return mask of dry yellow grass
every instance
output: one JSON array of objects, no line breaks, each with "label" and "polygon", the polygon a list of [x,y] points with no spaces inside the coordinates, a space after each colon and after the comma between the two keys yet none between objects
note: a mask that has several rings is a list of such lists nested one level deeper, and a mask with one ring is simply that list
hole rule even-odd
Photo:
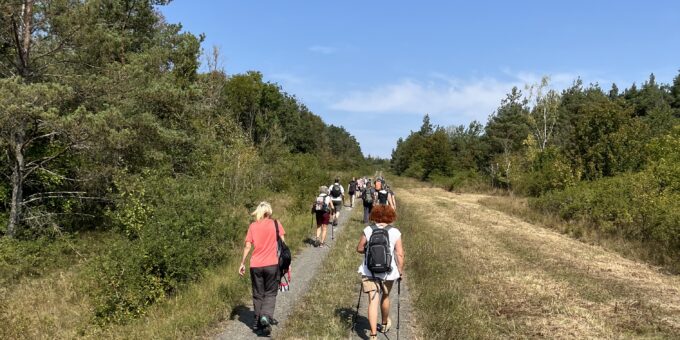
[{"label": "dry yellow grass", "polygon": [[397,192],[400,202],[418,218],[420,232],[441,235],[442,241],[430,240],[434,245],[413,245],[433,247],[432,253],[443,252],[465,270],[469,284],[455,283],[456,277],[450,277],[451,289],[463,290],[464,299],[471,309],[478,309],[480,322],[491,331],[481,335],[487,337],[612,338],[635,336],[652,337],[680,337],[680,278],[663,274],[655,268],[626,259],[615,253],[577,241],[567,236],[522,221],[495,210],[485,208],[477,202],[486,195],[456,194],[433,188],[419,188],[408,185]]}]

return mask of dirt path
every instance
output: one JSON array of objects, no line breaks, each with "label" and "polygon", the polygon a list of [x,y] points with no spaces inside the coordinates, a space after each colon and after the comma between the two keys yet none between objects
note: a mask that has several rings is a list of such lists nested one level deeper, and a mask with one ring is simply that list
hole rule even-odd
[{"label": "dirt path", "polygon": [[[397,339],[397,332],[400,339],[416,339],[416,332],[414,320],[412,316],[412,308],[410,294],[408,287],[408,280],[405,278],[401,283],[401,293],[399,296],[397,282],[395,282],[391,293],[390,317],[392,321],[392,329],[384,335],[379,335],[379,339]],[[361,300],[361,304],[354,333],[352,333],[352,339],[369,339],[370,331],[368,320],[366,316],[368,305],[367,294],[362,294]],[[400,323],[399,332],[397,329],[397,320],[400,319]]]},{"label": "dirt path", "polygon": [[626,259],[617,254],[541,227],[536,226],[481,205],[477,202],[486,195],[456,194],[433,188],[400,189],[399,197],[414,209],[430,227],[428,231],[447,239],[451,246],[456,248],[459,257],[451,260],[464,263],[474,281],[474,288],[465,294],[485,313],[498,334],[503,337],[604,338],[650,337],[657,338],[680,337],[680,277],[663,274],[651,266]]},{"label": "dirt path", "polygon": [[[272,337],[276,339],[276,334],[284,327],[291,311],[293,311],[296,304],[308,289],[309,284],[320,267],[330,250],[335,245],[335,240],[331,240],[331,231],[329,226],[327,240],[328,247],[316,248],[310,246],[295,256],[292,263],[292,281],[288,292],[279,293],[277,297],[275,313],[274,318],[280,323],[273,327],[273,332]],[[214,338],[223,340],[255,339],[259,337],[252,331],[251,327],[254,316],[252,306],[252,300],[248,299],[248,303],[242,307],[237,307],[231,320],[224,323],[219,327],[223,330]],[[334,238],[336,239],[343,230],[351,214],[352,208],[345,207],[334,230]]]}]

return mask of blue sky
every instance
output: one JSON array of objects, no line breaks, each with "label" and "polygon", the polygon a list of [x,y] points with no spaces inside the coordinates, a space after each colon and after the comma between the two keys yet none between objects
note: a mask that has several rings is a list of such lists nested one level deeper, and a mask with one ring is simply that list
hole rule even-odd
[{"label": "blue sky", "polygon": [[215,45],[221,50],[221,65],[228,74],[257,70],[262,72],[267,80],[279,83],[287,93],[294,94],[328,123],[343,126],[358,139],[364,153],[388,158],[398,139],[418,129],[425,113],[429,113],[433,123],[444,126],[464,124],[477,120],[484,123],[512,87],[538,81],[542,75],[549,75],[555,88],[564,88],[579,76],[587,83],[598,83],[607,89],[613,81],[621,88],[645,81],[652,72],[659,82],[670,83],[680,68],[680,1],[380,1],[259,1],[176,0],[161,9],[168,22],[181,23],[187,32],[207,34],[203,48],[209,52]]}]

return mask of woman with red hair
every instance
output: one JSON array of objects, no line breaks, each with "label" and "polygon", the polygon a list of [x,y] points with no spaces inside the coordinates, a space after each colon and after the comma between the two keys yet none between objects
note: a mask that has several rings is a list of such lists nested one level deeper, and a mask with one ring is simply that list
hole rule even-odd
[{"label": "woman with red hair", "polygon": [[[376,339],[378,328],[377,322],[378,314],[378,305],[380,305],[382,320],[380,331],[386,333],[391,327],[391,320],[389,316],[390,302],[389,297],[394,281],[402,278],[404,266],[404,253],[401,232],[395,227],[391,225],[396,219],[396,213],[393,207],[388,205],[375,205],[370,214],[370,219],[375,223],[363,229],[356,251],[366,256],[358,271],[362,276],[362,291],[368,295],[369,302],[367,314],[370,326],[370,340]],[[385,272],[376,273],[370,269],[367,261],[371,250],[368,246],[372,248],[371,237],[378,234],[387,235],[388,247],[391,258],[389,269]]]}]

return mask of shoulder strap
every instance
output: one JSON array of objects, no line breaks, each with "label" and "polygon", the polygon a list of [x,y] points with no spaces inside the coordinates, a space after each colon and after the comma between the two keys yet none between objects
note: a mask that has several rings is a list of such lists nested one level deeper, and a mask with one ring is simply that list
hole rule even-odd
[{"label": "shoulder strap", "polygon": [[279,239],[280,239],[279,229],[278,222],[279,221],[275,220],[274,221],[276,232],[277,241]]}]

